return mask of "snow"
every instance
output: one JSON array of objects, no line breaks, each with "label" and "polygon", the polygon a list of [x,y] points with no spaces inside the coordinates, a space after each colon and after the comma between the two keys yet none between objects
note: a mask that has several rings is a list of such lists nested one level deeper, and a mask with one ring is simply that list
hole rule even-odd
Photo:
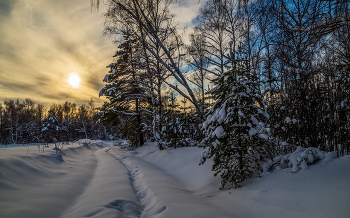
[{"label": "snow", "polygon": [[259,134],[259,137],[263,139],[268,140],[268,136],[264,134]]},{"label": "snow", "polygon": [[238,95],[246,97],[248,97],[248,95],[244,92],[239,93]]},{"label": "snow", "polygon": [[283,147],[288,145],[288,143],[286,142],[282,142],[279,144]]},{"label": "snow", "polygon": [[208,116],[206,121],[209,123],[211,122],[212,115],[210,115]]},{"label": "snow", "polygon": [[252,136],[258,133],[256,129],[255,128],[251,128],[249,131],[249,135]]},{"label": "snow", "polygon": [[104,89],[100,90],[99,95],[99,97],[104,96],[104,91],[102,90]]},{"label": "snow", "polygon": [[208,121],[205,121],[203,124],[203,128],[206,129],[208,125]]},{"label": "snow", "polygon": [[226,110],[224,106],[219,112],[219,116],[218,123],[221,124],[224,120],[226,117]]},{"label": "snow", "polygon": [[251,120],[253,124],[258,125],[259,125],[259,121],[254,117],[256,116],[251,115]]},{"label": "snow", "polygon": [[[106,152],[111,148],[105,148],[96,151],[95,153],[98,163],[92,179],[84,191],[70,208],[63,214],[62,218],[91,217],[91,216],[100,217],[121,217],[126,216],[137,217],[143,209],[135,195],[132,185],[129,182],[128,170],[118,161]],[[109,168],[113,166],[113,171]]]},{"label": "snow", "polygon": [[214,134],[219,138],[221,138],[224,134],[225,133],[224,129],[221,125],[219,126],[214,130]]},{"label": "snow", "polygon": [[287,124],[288,123],[291,122],[291,119],[288,117],[287,116],[285,120]]},{"label": "snow", "polygon": [[295,173],[299,171],[300,169],[298,165],[296,164],[294,164],[292,168],[292,172]]},{"label": "snow", "polygon": [[244,113],[243,112],[239,110],[238,112],[239,116],[244,117],[245,117]]},{"label": "snow", "polygon": [[[264,165],[265,171],[262,178],[252,178],[245,181],[239,189],[218,191],[220,178],[214,177],[211,168],[211,161],[207,160],[203,165],[199,165],[199,158],[207,158],[205,149],[194,147],[175,149],[159,150],[156,143],[149,143],[133,151],[121,149],[115,142],[99,141],[80,141],[63,146],[62,155],[53,150],[54,144],[40,154],[36,145],[0,148],[0,217],[60,217],[64,218],[75,217],[164,217],[168,218],[189,217],[284,217],[288,218],[303,217],[349,217],[350,211],[348,204],[350,197],[350,155],[337,158],[335,153],[324,153],[315,148],[299,148],[290,155],[276,157]],[[287,167],[276,166],[275,163],[286,163]],[[289,167],[288,162],[294,163]],[[269,171],[272,166],[275,170]]]},{"label": "snow", "polygon": [[59,217],[62,213],[62,208],[67,208],[74,203],[75,196],[79,196],[83,191],[92,176],[96,165],[96,161],[91,154],[93,154],[89,145],[83,146],[76,143],[66,146],[65,154],[61,155],[56,155],[56,151],[52,150],[55,145],[48,145],[51,147],[45,149],[45,153],[39,153],[37,146],[0,148],[0,217],[39,217]]}]

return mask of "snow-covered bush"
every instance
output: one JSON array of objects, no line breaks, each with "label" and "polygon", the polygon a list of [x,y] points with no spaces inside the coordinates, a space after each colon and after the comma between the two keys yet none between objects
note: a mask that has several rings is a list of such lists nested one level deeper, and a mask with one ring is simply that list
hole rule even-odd
[{"label": "snow-covered bush", "polygon": [[163,117],[164,119],[162,123],[161,138],[163,143],[166,148],[168,147],[172,147],[176,149],[178,147],[183,147],[187,145],[184,145],[182,140],[183,138],[183,130],[184,132],[183,125],[183,121],[180,116],[180,113],[177,111],[173,111],[169,110],[164,113]]},{"label": "snow-covered bush", "polygon": [[131,141],[125,140],[119,139],[121,140],[117,140],[114,142],[114,146],[118,146],[123,149],[129,150],[133,150],[133,147],[131,143],[129,142]]},{"label": "snow-covered bush", "polygon": [[272,170],[276,169],[291,168],[293,173],[297,172],[301,169],[307,169],[309,165],[311,165],[319,161],[320,160],[325,159],[330,160],[334,158],[334,153],[332,152],[327,153],[319,150],[319,149],[312,147],[308,148],[304,148],[299,146],[294,152],[286,155],[281,155],[276,157],[272,160],[269,161],[263,165],[263,172],[265,173]]},{"label": "snow-covered bush", "polygon": [[191,128],[190,127],[185,120],[180,117],[167,117],[163,116],[165,117],[165,122],[163,122],[163,128],[162,126],[161,136],[166,147],[172,147],[176,149],[176,148],[183,147],[196,146],[197,142],[190,137]]}]

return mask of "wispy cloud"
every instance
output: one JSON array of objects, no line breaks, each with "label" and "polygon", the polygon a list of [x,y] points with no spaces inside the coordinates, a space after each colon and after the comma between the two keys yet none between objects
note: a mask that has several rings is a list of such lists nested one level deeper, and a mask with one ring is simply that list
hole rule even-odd
[{"label": "wispy cloud", "polygon": [[183,0],[185,1],[181,1],[177,4],[172,5],[170,10],[177,15],[176,20],[178,20],[181,25],[189,28],[193,28],[196,23],[196,19],[199,13],[200,8],[205,2],[205,0]]},{"label": "wispy cloud", "polygon": [[[107,72],[106,67],[111,61],[116,49],[114,44],[107,38],[102,36],[104,19],[101,13],[105,11],[103,3],[99,13],[91,13],[90,2],[85,0],[0,0],[0,102],[6,98],[31,98],[37,102],[49,104],[53,102],[60,102],[69,101],[79,103],[84,103],[91,98],[101,104],[104,100],[98,98],[99,91],[104,85],[102,80]],[[202,1],[198,5],[198,0],[183,1],[179,4],[172,6],[172,10],[178,15],[176,19],[182,24],[193,27],[192,21],[196,18]],[[74,73],[78,74],[81,78],[81,83],[79,89],[73,89],[68,83],[68,77]]]},{"label": "wispy cloud", "polygon": [[[93,97],[97,101],[102,102],[98,98],[98,90],[104,86],[102,80],[106,71],[105,66],[112,61],[112,56],[115,50],[113,43],[107,38],[102,36],[103,26],[103,18],[101,14],[91,13],[89,1],[83,0],[30,0],[2,0],[0,4],[0,74],[0,101],[4,98],[19,98],[23,99],[28,97],[43,103],[50,103],[54,101],[77,101],[81,103]],[[74,89],[67,83],[69,76],[74,72],[81,76],[82,82],[79,89]]]}]

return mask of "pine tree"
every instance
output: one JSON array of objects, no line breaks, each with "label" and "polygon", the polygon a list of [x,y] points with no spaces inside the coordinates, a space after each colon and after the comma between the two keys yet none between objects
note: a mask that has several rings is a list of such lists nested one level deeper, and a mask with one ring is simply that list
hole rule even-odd
[{"label": "pine tree", "polygon": [[264,103],[261,96],[257,93],[257,87],[250,75],[249,65],[248,61],[240,60],[231,60],[233,63],[231,69],[222,74],[219,78],[215,80],[216,87],[210,91],[214,96],[216,100],[212,108],[208,112],[206,121],[203,124],[205,138],[202,142],[208,149],[202,156],[201,163],[205,162],[207,158],[213,159],[213,163],[212,170],[215,171],[215,176],[219,174],[222,177],[220,189],[224,188],[227,184],[230,187],[238,187],[241,182],[246,178],[260,172],[261,168],[259,164],[261,149],[263,145],[267,143],[268,137],[264,132],[268,132],[269,128],[265,123],[269,116],[264,110]]}]

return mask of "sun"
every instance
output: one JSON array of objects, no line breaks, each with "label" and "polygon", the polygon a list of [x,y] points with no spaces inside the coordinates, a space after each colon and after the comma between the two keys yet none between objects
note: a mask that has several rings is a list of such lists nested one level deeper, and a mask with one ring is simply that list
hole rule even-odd
[{"label": "sun", "polygon": [[78,88],[79,86],[80,81],[80,77],[77,75],[75,74],[71,76],[70,77],[68,81],[70,85],[74,88]]}]

